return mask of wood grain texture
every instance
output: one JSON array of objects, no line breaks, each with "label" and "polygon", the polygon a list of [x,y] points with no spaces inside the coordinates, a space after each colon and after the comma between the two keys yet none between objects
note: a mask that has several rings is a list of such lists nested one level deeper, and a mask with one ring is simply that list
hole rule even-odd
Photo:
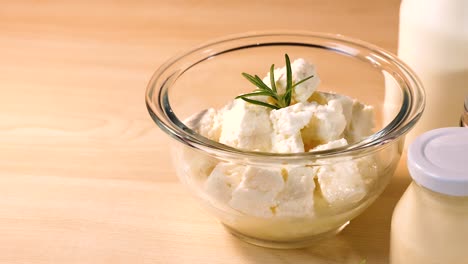
[{"label": "wood grain texture", "polygon": [[229,235],[215,220],[201,209],[176,178],[167,153],[168,138],[151,122],[144,105],[144,91],[152,72],[172,55],[205,41],[228,34],[257,30],[290,29],[339,33],[368,41],[391,51],[396,51],[399,0],[373,1],[318,0],[288,1],[214,1],[21,1],[0,1],[0,263],[327,263],[358,263],[360,259],[367,258],[369,263],[387,263],[391,212],[409,181],[403,162],[383,196],[338,236],[309,249],[288,251],[264,249],[246,244]]}]

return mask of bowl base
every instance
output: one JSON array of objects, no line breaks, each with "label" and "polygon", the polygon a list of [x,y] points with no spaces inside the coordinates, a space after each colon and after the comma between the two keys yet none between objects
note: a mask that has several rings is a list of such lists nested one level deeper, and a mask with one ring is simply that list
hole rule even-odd
[{"label": "bowl base", "polygon": [[265,240],[257,238],[252,237],[241,233],[235,230],[228,226],[223,224],[226,229],[233,235],[243,241],[254,245],[267,248],[280,249],[293,249],[304,248],[312,246],[317,242],[321,240],[326,238],[331,237],[341,232],[349,223],[349,221],[339,227],[335,229],[319,234],[309,237],[298,240],[286,241],[281,241]]}]

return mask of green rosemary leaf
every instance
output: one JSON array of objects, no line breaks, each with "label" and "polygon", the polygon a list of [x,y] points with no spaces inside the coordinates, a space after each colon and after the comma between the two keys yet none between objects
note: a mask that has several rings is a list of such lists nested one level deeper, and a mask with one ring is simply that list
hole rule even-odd
[{"label": "green rosemary leaf", "polygon": [[242,73],[242,77],[243,76],[249,81],[253,84],[260,89],[264,89],[263,88],[262,84],[258,82],[258,81],[255,77],[251,75],[246,73]]},{"label": "green rosemary leaf", "polygon": [[260,101],[247,98],[242,95],[237,97],[247,102],[254,104],[263,106],[274,109],[279,109],[279,107],[274,105],[273,105]]},{"label": "green rosemary leaf", "polygon": [[274,64],[272,64],[270,68],[270,81],[271,87],[273,91],[273,92],[277,93],[277,91],[274,75]]},{"label": "green rosemary leaf", "polygon": [[288,90],[288,92],[287,90],[283,97],[284,98],[283,102],[284,100],[284,105],[287,106],[289,106],[291,102],[292,94],[292,90]]},{"label": "green rosemary leaf", "polygon": [[[256,75],[252,76],[252,75],[245,73],[241,73],[246,79],[257,87],[253,92],[237,96],[236,99],[242,99],[250,103],[259,105],[267,107],[274,109],[278,109],[282,108],[287,107],[291,104],[293,91],[296,86],[308,80],[313,77],[313,75],[299,81],[293,85],[291,63],[288,54],[285,54],[286,70],[286,83],[285,92],[282,94],[278,94],[274,76],[274,63],[270,68],[270,78],[271,88],[263,82],[263,81],[260,77]],[[260,101],[247,98],[248,97],[257,96],[268,96],[274,99],[274,104],[271,104]]]},{"label": "green rosemary leaf", "polygon": [[254,92],[240,95],[235,98],[236,99],[244,97],[261,96],[273,96],[273,94],[269,92],[263,91],[256,91]]},{"label": "green rosemary leaf", "polygon": [[293,85],[293,88],[306,81],[312,78],[313,77],[315,76],[313,75],[310,76],[298,82]]},{"label": "green rosemary leaf", "polygon": [[292,82],[292,72],[290,60],[288,55],[286,54],[285,53],[286,69],[286,85],[285,100],[285,104],[289,106],[291,101],[293,87]]},{"label": "green rosemary leaf", "polygon": [[266,85],[263,81],[259,76],[255,75],[255,78],[261,87],[261,89],[265,90],[272,91],[272,89]]}]

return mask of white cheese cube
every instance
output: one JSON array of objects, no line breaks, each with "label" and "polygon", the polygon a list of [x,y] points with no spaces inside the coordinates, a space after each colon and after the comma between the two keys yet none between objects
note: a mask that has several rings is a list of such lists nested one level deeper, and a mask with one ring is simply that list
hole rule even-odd
[{"label": "white cheese cube", "polygon": [[[317,175],[318,180],[323,197],[330,205],[343,206],[347,204],[351,204],[360,201],[366,194],[367,190],[367,186],[371,184],[375,179],[377,175],[377,169],[375,163],[372,158],[368,157],[358,158],[359,159],[343,158],[339,160],[333,165],[325,165],[321,166]],[[312,150],[324,150],[344,146],[348,144],[346,139],[342,138],[316,147]]]},{"label": "white cheese cube", "polygon": [[248,103],[241,99],[236,99],[231,107],[226,109],[223,111],[222,126],[219,142],[236,148],[251,150],[263,151],[268,152],[271,147],[270,136],[272,132],[272,127],[270,121],[269,114],[270,110],[268,108]]},{"label": "white cheese cube", "polygon": [[317,168],[303,167],[296,167],[288,171],[284,189],[278,194],[277,201],[278,205],[276,209],[276,216],[284,216],[301,217],[314,215],[314,199],[313,195],[315,187],[314,178],[316,175],[318,170]]},{"label": "white cheese cube", "polygon": [[327,102],[327,103],[332,100],[335,100],[340,103],[342,108],[342,112],[345,117],[347,125],[348,124],[349,124],[352,118],[352,114],[353,106],[356,100],[344,95],[334,93],[316,92],[321,94],[322,96],[326,98]]},{"label": "white cheese cube", "polygon": [[378,165],[374,157],[370,156],[365,156],[367,157],[363,157],[356,160],[358,168],[359,168],[360,174],[365,184],[368,190],[370,185],[374,184],[379,174],[378,173]]},{"label": "white cheese cube", "polygon": [[[184,147],[183,149],[177,150],[173,152],[173,160],[180,162],[180,165],[176,166],[176,170],[180,173],[177,174],[188,176],[185,180],[190,181],[198,181],[197,183],[205,181],[219,161],[215,158],[203,153],[198,152]],[[184,182],[184,177],[180,179]]]},{"label": "white cheese cube", "polygon": [[[291,63],[292,77],[293,84],[298,82],[312,75],[315,76],[308,80],[296,86],[294,89],[292,97],[292,101],[297,102],[306,102],[309,97],[313,94],[320,82],[320,80],[316,72],[314,65],[301,58],[296,60]],[[275,82],[279,94],[285,93],[287,80],[286,79],[286,67],[274,69]],[[271,87],[270,76],[270,72],[262,81],[270,87]]]},{"label": "white cheese cube", "polygon": [[273,133],[271,137],[272,152],[281,153],[293,153],[304,152],[304,145],[302,140],[301,131],[305,126],[309,124],[312,117],[316,111],[317,107],[317,103],[298,103],[291,106],[271,111],[270,113],[270,117],[273,128]]},{"label": "white cheese cube", "polygon": [[357,142],[373,134],[373,129],[375,125],[374,120],[375,120],[374,109],[372,106],[364,105],[355,100],[353,106],[352,116],[351,120],[348,124],[347,128],[345,132],[345,135],[349,142]]},{"label": "white cheese cube", "polygon": [[322,194],[325,200],[332,206],[342,206],[352,204],[359,201],[366,195],[366,190],[365,185],[361,177],[359,169],[356,162],[352,161],[345,161],[334,165],[326,166],[322,166],[319,170],[317,175]]},{"label": "white cheese cube", "polygon": [[214,198],[216,201],[227,203],[231,199],[231,195],[234,189],[240,184],[243,174],[245,171],[245,166],[242,166],[224,163],[218,163],[218,165],[214,168],[204,185],[204,188],[207,194]]},{"label": "white cheese cube", "polygon": [[335,100],[341,104],[344,116],[345,116],[347,125],[344,133],[345,137],[349,143],[354,143],[359,141],[368,136],[373,135],[373,129],[375,125],[374,120],[375,120],[374,109],[372,106],[366,105],[361,103],[357,100],[343,95],[331,93],[321,93],[328,101]]},{"label": "white cheese cube", "polygon": [[215,141],[219,141],[219,139],[221,132],[221,126],[222,114],[218,113],[215,109],[212,108],[205,110],[191,116],[184,121],[185,125],[193,130],[199,134],[205,137]]},{"label": "white cheese cube", "polygon": [[251,167],[248,167],[244,174],[241,182],[232,194],[232,198],[229,203],[231,207],[249,215],[260,217],[272,217],[277,204],[276,197],[280,191],[284,188],[284,184],[280,169],[263,169]]},{"label": "white cheese cube", "polygon": [[326,143],[330,141],[336,140],[342,137],[344,130],[346,126],[346,120],[343,114],[341,104],[336,100],[330,100],[327,105],[319,105],[316,110],[313,117],[310,122],[301,132],[303,141],[305,146],[305,150],[309,150],[314,147],[318,145]]},{"label": "white cheese cube", "polygon": [[325,144],[320,145],[310,150],[313,151],[319,151],[326,150],[334,148],[336,148],[348,145],[348,143],[346,139],[344,138],[342,138],[337,140],[331,141]]}]

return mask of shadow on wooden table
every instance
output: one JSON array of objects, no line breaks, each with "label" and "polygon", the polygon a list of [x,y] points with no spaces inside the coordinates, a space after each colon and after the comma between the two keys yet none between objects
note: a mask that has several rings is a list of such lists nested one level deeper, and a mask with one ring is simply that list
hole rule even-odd
[{"label": "shadow on wooden table", "polygon": [[309,248],[292,250],[279,250],[263,248],[251,245],[241,241],[233,236],[230,236],[230,241],[235,246],[239,253],[245,259],[245,263],[265,263],[269,262],[278,263],[345,263],[358,264],[361,260],[366,259],[368,264],[375,263],[388,263],[388,257],[390,233],[391,218],[394,207],[403,193],[410,181],[405,162],[401,163],[387,188],[378,200],[361,215],[355,219],[351,221],[350,225],[338,236],[325,240]]}]

